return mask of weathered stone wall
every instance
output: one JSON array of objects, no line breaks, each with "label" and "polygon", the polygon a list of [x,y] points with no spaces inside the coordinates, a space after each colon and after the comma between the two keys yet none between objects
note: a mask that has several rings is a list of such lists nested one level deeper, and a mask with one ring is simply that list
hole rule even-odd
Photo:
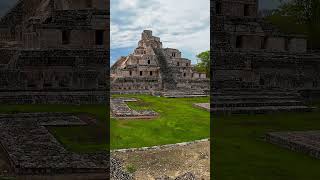
[{"label": "weathered stone wall", "polygon": [[0,82],[3,86],[0,87],[0,89],[7,90],[25,90],[66,89],[72,90],[89,89],[105,89],[106,82],[105,81],[106,72],[105,67],[107,59],[107,52],[102,50],[43,50],[34,51],[26,50],[10,50],[2,49],[2,56],[7,55],[2,61],[2,67],[0,70],[2,75]]},{"label": "weathered stone wall", "polygon": [[67,1],[63,0],[54,0],[55,2],[55,8],[59,10],[67,10],[74,9],[72,10],[83,9],[91,8],[102,9],[107,9],[109,1],[107,0],[71,0]]},{"label": "weathered stone wall", "polygon": [[217,82],[214,84],[219,87],[238,87],[242,85],[251,85],[252,87],[257,86],[269,88],[273,87],[289,89],[315,89],[320,88],[319,78],[320,80],[320,56],[316,55],[310,56],[307,54],[271,53],[255,52],[224,52],[215,54],[218,60],[215,64]]},{"label": "weathered stone wall", "polygon": [[257,16],[258,1],[256,0],[217,0],[216,3],[217,3],[215,7],[220,9],[215,11],[219,14],[221,14],[218,12],[227,16],[245,16],[253,17]]}]

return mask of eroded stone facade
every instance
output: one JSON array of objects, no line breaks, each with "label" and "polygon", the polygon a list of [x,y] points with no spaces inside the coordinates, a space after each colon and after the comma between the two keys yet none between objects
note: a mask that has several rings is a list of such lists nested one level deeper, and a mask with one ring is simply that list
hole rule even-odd
[{"label": "eroded stone facade", "polygon": [[109,28],[108,24],[109,18],[108,0],[20,0],[10,11],[1,18],[0,23],[0,91],[32,91],[59,92],[82,91],[101,92],[106,90],[106,67],[108,66],[109,48]]},{"label": "eroded stone facade", "polygon": [[111,89],[114,91],[132,91],[136,90],[141,91],[160,91],[165,90],[188,89],[209,89],[209,80],[204,73],[199,73],[195,71],[194,67],[189,59],[183,58],[181,53],[178,49],[168,48],[163,48],[163,45],[159,37],[152,36],[152,31],[148,30],[144,30],[142,34],[141,39],[138,44],[138,46],[133,53],[128,56],[120,58],[111,68]]},{"label": "eroded stone facade", "polygon": [[258,17],[257,12],[258,0],[216,0],[213,4],[214,15],[213,26],[213,53],[214,60],[212,65],[213,70],[214,88],[253,88],[264,88],[301,89],[320,89],[320,53],[314,52],[310,52],[307,48],[307,41],[305,36],[296,34],[286,34],[280,31],[274,26],[263,19]]}]

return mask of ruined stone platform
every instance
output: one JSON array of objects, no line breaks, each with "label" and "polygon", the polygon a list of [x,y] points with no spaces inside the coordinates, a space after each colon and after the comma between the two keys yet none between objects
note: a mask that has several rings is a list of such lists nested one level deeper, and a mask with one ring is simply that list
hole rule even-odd
[{"label": "ruined stone platform", "polygon": [[187,90],[182,91],[184,90],[180,90],[176,89],[178,90],[168,90],[160,93],[161,96],[168,98],[185,98],[202,97],[206,97],[209,95],[204,92],[205,91],[199,90],[192,90],[192,89],[185,91]]},{"label": "ruined stone platform", "polygon": [[197,103],[193,104],[193,106],[207,111],[210,111],[210,103]]},{"label": "ruined stone platform", "polygon": [[158,115],[158,113],[152,110],[134,110],[129,107],[126,103],[127,102],[134,102],[138,101],[134,98],[111,98],[110,101],[111,115],[116,118],[119,119],[147,119],[156,118]]},{"label": "ruined stone platform", "polygon": [[70,90],[68,91],[9,91],[0,91],[0,104],[106,104],[107,99],[106,91],[85,91],[87,90],[81,91],[74,91]]},{"label": "ruined stone platform", "polygon": [[304,103],[302,98],[299,93],[295,92],[280,90],[269,90],[258,88],[254,89],[226,89],[218,90],[212,93],[211,94],[212,98],[211,107],[211,111],[216,114],[246,114],[251,113],[258,114],[278,112],[305,112],[312,111],[314,108],[308,106]]},{"label": "ruined stone platform", "polygon": [[0,141],[2,147],[8,155],[10,163],[16,174],[26,175],[49,174],[62,174],[85,173],[95,173],[107,174],[109,171],[109,161],[110,157],[108,151],[98,153],[82,154],[71,152],[64,148],[62,144],[47,130],[46,126],[84,126],[88,124],[82,120],[82,119],[72,114],[60,113],[20,113],[16,114],[0,114]]},{"label": "ruined stone platform", "polygon": [[273,144],[283,147],[296,152],[300,152],[306,154],[315,158],[320,159],[320,131],[299,131],[297,132],[275,132],[267,133],[266,136],[266,141]]}]

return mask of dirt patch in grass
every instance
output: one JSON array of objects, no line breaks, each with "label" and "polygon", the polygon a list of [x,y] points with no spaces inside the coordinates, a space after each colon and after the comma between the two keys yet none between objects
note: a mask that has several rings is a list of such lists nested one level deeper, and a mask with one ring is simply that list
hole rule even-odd
[{"label": "dirt patch in grass", "polygon": [[140,180],[147,180],[152,179],[166,175],[173,178],[183,174],[189,172],[193,173],[198,179],[209,180],[210,178],[210,142],[198,142],[200,143],[191,144],[186,146],[174,147],[165,148],[160,150],[152,150],[132,152],[117,152],[113,154],[123,162],[123,166],[129,171],[133,173],[135,179]]}]

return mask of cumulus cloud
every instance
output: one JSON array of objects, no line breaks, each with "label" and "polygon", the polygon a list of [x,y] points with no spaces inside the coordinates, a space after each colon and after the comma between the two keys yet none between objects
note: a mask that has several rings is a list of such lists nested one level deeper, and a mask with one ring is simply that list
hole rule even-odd
[{"label": "cumulus cloud", "polygon": [[141,34],[142,30],[147,29],[152,30],[154,35],[160,37],[165,47],[169,47],[181,49],[183,51],[194,54],[210,49],[210,0],[126,0],[119,1],[117,0],[111,0],[111,49],[126,48],[131,48],[136,46]]}]

